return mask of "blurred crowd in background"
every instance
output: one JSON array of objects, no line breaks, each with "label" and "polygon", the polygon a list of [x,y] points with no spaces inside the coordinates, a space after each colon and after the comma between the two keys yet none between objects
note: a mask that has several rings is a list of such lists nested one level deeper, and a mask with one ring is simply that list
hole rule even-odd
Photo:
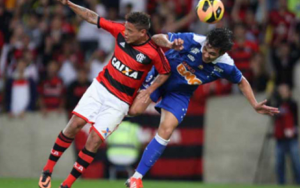
[{"label": "blurred crowd in background", "polygon": [[[0,113],[8,112],[9,116],[14,117],[24,116],[24,112],[40,110],[45,115],[51,111],[63,112],[72,110],[93,79],[103,68],[108,63],[114,48],[114,39],[109,33],[86,22],[77,16],[67,7],[54,0],[0,0]],[[292,89],[300,89],[300,65],[299,61],[300,53],[300,0],[222,0],[226,8],[224,17],[219,23],[210,25],[200,22],[196,16],[195,11],[197,0],[71,0],[77,4],[83,6],[96,12],[99,16],[118,22],[122,22],[126,14],[132,11],[144,11],[151,15],[152,23],[151,34],[173,32],[193,32],[204,35],[211,29],[217,27],[228,27],[233,31],[235,44],[229,54],[234,60],[236,65],[251,84],[255,93],[266,93],[270,95],[275,91],[277,86],[284,83]],[[216,82],[199,87],[192,102],[205,103],[206,98],[213,95],[239,94],[239,90],[224,79]]]}]

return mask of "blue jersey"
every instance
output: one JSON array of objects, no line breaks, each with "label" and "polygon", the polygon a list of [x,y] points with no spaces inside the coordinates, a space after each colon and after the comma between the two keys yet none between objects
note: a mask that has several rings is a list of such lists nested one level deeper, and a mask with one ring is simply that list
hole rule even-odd
[{"label": "blue jersey", "polygon": [[[242,79],[242,74],[236,67],[232,58],[226,53],[211,63],[205,63],[202,59],[202,53],[203,47],[206,41],[206,37],[192,33],[168,33],[169,40],[172,41],[179,38],[184,40],[184,49],[180,51],[172,50],[167,51],[165,54],[171,66],[171,74],[168,80],[157,90],[151,95],[151,99],[156,102],[161,97],[163,98],[157,106],[159,111],[161,107],[172,112],[177,118],[181,122],[186,112],[189,101],[190,98],[199,85],[205,84],[216,80],[220,78],[226,79],[233,83],[239,83]],[[157,73],[154,67],[149,73],[143,85],[145,87],[149,86],[149,85],[158,73]],[[177,104],[175,108],[174,104]],[[174,109],[177,107],[178,105],[178,109]]]}]

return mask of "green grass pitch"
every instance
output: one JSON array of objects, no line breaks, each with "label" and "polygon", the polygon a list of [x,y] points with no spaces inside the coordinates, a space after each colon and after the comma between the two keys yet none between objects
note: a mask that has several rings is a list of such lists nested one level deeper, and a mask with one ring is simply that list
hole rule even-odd
[{"label": "green grass pitch", "polygon": [[[274,185],[262,186],[252,185],[254,186],[248,185],[219,185],[205,184],[194,182],[187,182],[167,181],[143,181],[144,188],[279,188],[279,186]],[[124,184],[125,180],[117,181],[95,180],[78,180],[71,188],[125,188]],[[38,188],[38,179],[22,179],[4,178],[0,178],[0,188]],[[57,188],[61,182],[60,180],[53,180],[52,183],[52,188]],[[285,188],[291,188],[294,186],[285,186]]]}]

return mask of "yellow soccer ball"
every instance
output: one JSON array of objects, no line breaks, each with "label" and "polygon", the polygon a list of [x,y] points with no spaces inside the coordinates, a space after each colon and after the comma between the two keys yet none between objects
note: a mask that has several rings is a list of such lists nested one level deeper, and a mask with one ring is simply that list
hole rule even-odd
[{"label": "yellow soccer ball", "polygon": [[221,0],[200,0],[197,6],[196,11],[197,9],[197,14],[200,20],[203,22],[213,24],[211,23],[215,23],[221,20],[224,14],[224,10],[225,12],[224,6]]}]

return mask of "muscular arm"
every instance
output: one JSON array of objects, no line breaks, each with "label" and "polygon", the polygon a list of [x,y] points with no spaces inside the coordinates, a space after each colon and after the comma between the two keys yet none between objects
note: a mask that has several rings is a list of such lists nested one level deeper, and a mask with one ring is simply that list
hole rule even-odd
[{"label": "muscular arm", "polygon": [[245,77],[242,77],[242,79],[240,83],[238,84],[239,88],[247,99],[248,101],[255,110],[257,113],[264,114],[268,114],[273,116],[274,114],[278,114],[279,112],[278,108],[276,108],[265,105],[267,101],[268,100],[265,100],[261,102],[258,103],[255,97],[252,89],[249,83]]},{"label": "muscular arm", "polygon": [[177,50],[181,50],[183,49],[183,45],[184,41],[181,39],[176,39],[172,42],[169,41],[168,35],[164,34],[157,34],[153,36],[152,35],[152,40],[159,46],[161,47],[174,49]]},{"label": "muscular arm", "polygon": [[168,38],[168,35],[164,34],[157,34],[152,36],[152,40],[159,46],[162,47],[171,48],[171,43]]},{"label": "muscular arm", "polygon": [[83,19],[92,24],[95,24],[96,26],[98,19],[98,14],[97,14],[94,12],[90,10],[83,7],[79,6],[75,4],[70,1],[67,1],[67,5],[78,15]]},{"label": "muscular arm", "polygon": [[257,106],[257,102],[256,100],[252,89],[249,83],[245,77],[243,77],[241,82],[238,84],[239,88],[247,99],[249,103],[250,103],[253,108],[254,108],[256,104]]}]

